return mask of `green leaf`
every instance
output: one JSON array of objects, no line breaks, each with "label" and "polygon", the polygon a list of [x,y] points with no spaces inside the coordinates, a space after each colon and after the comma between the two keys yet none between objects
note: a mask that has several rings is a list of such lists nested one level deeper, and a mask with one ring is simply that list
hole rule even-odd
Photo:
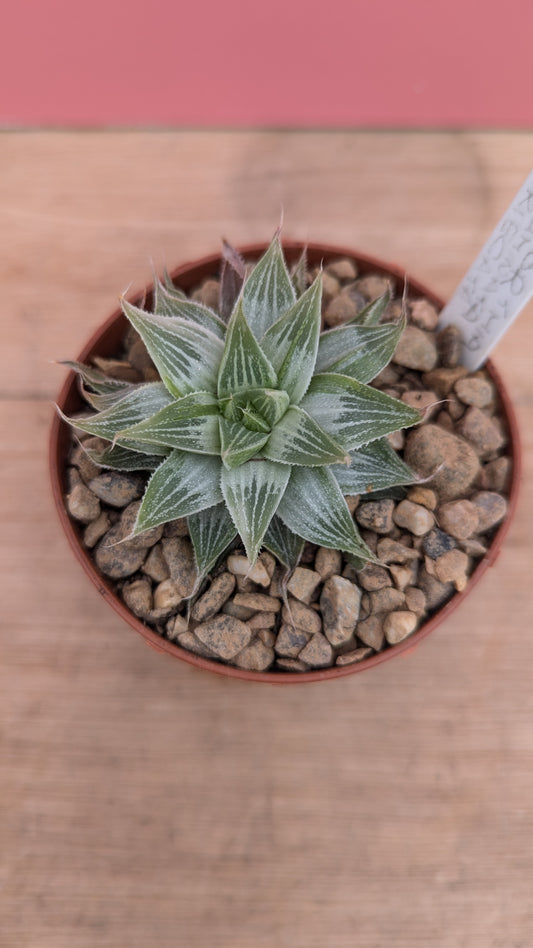
[{"label": "green leaf", "polygon": [[296,567],[300,559],[305,541],[290,530],[277,515],[274,515],[269,526],[264,538],[263,544],[281,563],[289,569]]},{"label": "green leaf", "polygon": [[321,334],[316,364],[316,373],[333,372],[351,377],[363,383],[369,382],[379,374],[385,366],[389,364],[405,327],[405,319],[395,324],[391,323],[378,326],[365,326],[347,325]]},{"label": "green leaf", "polygon": [[319,468],[293,467],[290,480],[277,511],[278,515],[290,530],[307,540],[318,545],[350,552],[367,560],[375,560],[374,556],[359,535],[345,500],[333,475],[329,469],[324,467]]},{"label": "green leaf", "polygon": [[208,307],[170,292],[157,281],[154,285],[154,295],[157,288],[157,293],[154,297],[154,314],[169,317],[175,317],[199,325],[213,333],[220,338],[224,339],[226,328],[222,320]]},{"label": "green leaf", "polygon": [[240,421],[252,430],[258,430],[269,433],[271,429],[283,416],[289,406],[289,396],[284,392],[272,389],[255,388],[219,400],[220,409],[225,418],[231,421]]},{"label": "green leaf", "polygon": [[148,454],[141,453],[123,447],[119,445],[110,446],[101,451],[87,448],[82,443],[82,447],[89,458],[96,464],[101,467],[121,471],[135,471],[146,470],[153,471],[161,464],[162,458],[160,455]]},{"label": "green leaf", "polygon": [[188,521],[189,532],[193,546],[199,575],[199,582],[205,577],[232,542],[237,534],[237,530],[225,505],[222,503],[189,516]]},{"label": "green leaf", "polygon": [[192,454],[175,449],[167,459],[159,466],[150,479],[139,510],[133,533],[134,537],[150,528],[172,520],[191,515],[221,502],[223,498],[220,486],[220,471],[222,466],[219,458]]},{"label": "green leaf", "polygon": [[97,393],[103,395],[118,393],[124,393],[132,387],[131,383],[106,376],[102,371],[91,366],[87,366],[79,362],[67,360],[63,360],[59,364],[66,366],[78,374],[85,385],[89,386]]},{"label": "green leaf", "polygon": [[241,292],[246,272],[246,263],[237,251],[228,241],[222,240],[222,254],[223,260],[220,280],[219,309],[220,315],[224,323],[228,322]]},{"label": "green leaf", "polygon": [[244,312],[255,337],[259,341],[269,328],[296,300],[296,294],[286,266],[278,233],[276,233],[267,251],[255,266],[244,286],[243,295]]},{"label": "green leaf", "polygon": [[164,286],[168,293],[180,299],[186,299],[187,297],[184,291],[175,285],[166,267],[164,267],[163,272],[163,276]]},{"label": "green leaf", "polygon": [[148,314],[122,299],[123,311],[133,326],[139,333],[160,375],[163,382],[172,394],[177,397],[196,391],[216,392],[216,379],[224,348],[223,341],[209,330],[197,324],[189,323],[181,318]]},{"label": "green leaf", "polygon": [[262,347],[277,373],[279,388],[287,392],[292,404],[298,404],[305,393],[313,374],[317,355],[320,334],[322,281],[320,275],[297,302],[268,329],[261,342]]},{"label": "green leaf", "polygon": [[241,423],[229,421],[225,418],[219,417],[221,446],[221,456],[223,464],[228,470],[238,466],[249,460],[261,450],[270,435],[263,431],[251,430],[245,427]]},{"label": "green leaf", "polygon": [[285,491],[289,479],[290,469],[287,465],[278,464],[265,460],[249,461],[249,462],[231,470],[223,469],[221,480],[222,491],[230,514],[244,544],[249,560],[254,563],[260,550],[265,533]]},{"label": "green leaf", "polygon": [[221,447],[219,429],[218,401],[212,394],[204,392],[196,392],[185,396],[171,403],[149,418],[118,433],[120,439],[132,439],[150,445],[157,444],[202,454],[213,455],[220,455]]},{"label": "green leaf", "polygon": [[172,398],[165,387],[160,381],[137,386],[129,391],[117,402],[109,408],[96,414],[85,417],[68,418],[60,412],[64,420],[75,427],[88,433],[113,441],[118,432],[135,424],[149,417],[171,402]]},{"label": "green leaf", "polygon": [[376,326],[379,322],[391,298],[390,290],[387,290],[381,297],[368,303],[347,325]]},{"label": "green leaf", "polygon": [[395,486],[413,483],[416,479],[414,474],[410,469],[401,459],[386,439],[379,439],[356,451],[351,454],[351,464],[348,468],[334,465],[331,469],[343,494],[352,494],[367,493]]},{"label": "green leaf", "polygon": [[291,272],[291,278],[297,297],[300,297],[305,291],[307,287],[307,248],[304,247],[299,259],[292,269]]},{"label": "green leaf", "polygon": [[332,373],[324,373],[314,377],[301,405],[319,424],[350,451],[380,438],[393,431],[416,424],[421,420],[421,414],[415,409],[411,408],[402,402],[346,376]]},{"label": "green leaf", "polygon": [[277,376],[271,364],[260,348],[250,328],[244,315],[241,298],[237,304],[228,325],[224,350],[218,378],[218,394],[220,398],[251,388],[277,388]]},{"label": "green leaf", "polygon": [[282,463],[312,466],[348,462],[347,453],[310,415],[299,407],[291,406],[277,425],[273,429],[263,451],[265,457]]}]

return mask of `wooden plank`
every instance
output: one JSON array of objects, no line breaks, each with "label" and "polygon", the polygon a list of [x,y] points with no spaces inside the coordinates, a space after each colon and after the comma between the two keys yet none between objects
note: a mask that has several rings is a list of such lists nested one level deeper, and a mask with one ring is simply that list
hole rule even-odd
[{"label": "wooden plank", "polygon": [[[0,139],[4,219],[12,230],[2,227],[4,326],[8,341],[2,355],[0,494],[2,600],[0,690],[2,728],[0,930],[8,948],[143,948],[154,943],[166,948],[272,948],[276,946],[396,948],[531,945],[533,739],[531,550],[533,427],[529,358],[531,328],[526,314],[513,328],[496,357],[516,399],[524,440],[524,487],[516,520],[497,564],[456,615],[410,655],[363,675],[333,683],[279,689],[218,679],[153,652],[107,608],[71,557],[55,516],[48,488],[46,442],[56,378],[42,366],[45,358],[74,352],[108,311],[113,294],[146,265],[149,252],[167,253],[172,261],[215,249],[221,231],[237,241],[265,238],[275,226],[280,196],[284,196],[287,233],[358,245],[402,262],[444,293],[451,290],[527,169],[533,136],[214,134],[67,135],[61,134],[7,135]],[[91,312],[84,324],[72,317],[82,306]],[[30,322],[21,324],[20,313],[31,310]],[[135,144],[135,162],[125,158]]]}]

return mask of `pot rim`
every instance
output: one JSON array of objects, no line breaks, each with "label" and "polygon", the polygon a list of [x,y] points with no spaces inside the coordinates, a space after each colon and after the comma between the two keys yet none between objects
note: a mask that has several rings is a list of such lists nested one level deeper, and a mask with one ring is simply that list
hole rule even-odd
[{"label": "pot rim", "polygon": [[[454,612],[497,558],[516,511],[521,475],[521,447],[519,429],[512,402],[501,377],[490,359],[484,365],[496,387],[509,434],[509,451],[512,461],[512,476],[509,490],[507,515],[494,535],[487,553],[476,565],[463,592],[457,593],[406,639],[358,663],[303,672],[253,671],[222,664],[189,651],[161,636],[135,616],[118,597],[110,580],[99,572],[81,538],[81,529],[69,517],[64,500],[66,446],[69,442],[69,430],[56,411],[52,422],[49,444],[49,458],[52,492],[60,521],[72,551],[101,595],[124,621],[137,632],[155,649],[203,670],[227,677],[277,685],[315,682],[340,678],[370,669],[400,655],[406,655]],[[285,256],[293,262],[306,247],[310,263],[319,263],[324,259],[347,257],[355,260],[362,274],[369,272],[393,276],[402,283],[407,278],[404,269],[348,248],[314,242],[282,240]],[[80,352],[77,361],[85,362],[122,333],[128,323],[118,307],[93,333]],[[172,279],[189,289],[214,272],[221,262],[221,253],[214,253],[181,265],[171,272]],[[70,371],[61,388],[56,404],[64,411],[68,401],[83,403],[78,390],[76,373]],[[411,293],[428,299],[440,309],[445,305],[441,298],[418,281],[409,277],[408,284]],[[238,249],[244,257],[259,257],[269,244],[253,242]],[[153,283],[131,300],[136,304],[151,294]]]}]

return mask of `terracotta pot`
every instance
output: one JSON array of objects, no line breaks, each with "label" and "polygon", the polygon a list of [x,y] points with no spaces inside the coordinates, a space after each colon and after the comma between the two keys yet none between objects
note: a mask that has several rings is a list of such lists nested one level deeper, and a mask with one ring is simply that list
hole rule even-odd
[{"label": "terracotta pot", "polygon": [[[493,364],[489,361],[486,368],[497,389],[509,436],[509,449],[513,465],[508,514],[492,539],[489,550],[476,566],[464,592],[457,594],[408,638],[399,644],[356,664],[305,672],[252,672],[221,664],[194,654],[163,638],[131,613],[115,593],[112,582],[99,572],[81,539],[81,529],[69,518],[64,501],[67,457],[70,446],[70,429],[56,414],[52,426],[50,444],[50,462],[53,493],[60,520],[74,554],[100,593],[120,616],[154,648],[197,667],[226,676],[274,684],[303,683],[338,678],[367,670],[411,650],[462,604],[466,595],[495,561],[509,526],[516,507],[521,465],[520,441],[516,419],[509,396]],[[348,249],[323,245],[307,244],[308,264],[315,265],[339,257],[349,257],[356,260],[360,274],[373,273],[392,276],[403,286],[405,271]],[[78,362],[89,362],[95,355],[110,356],[118,353],[128,322],[118,308],[89,340],[78,357]],[[207,277],[219,274],[220,256],[216,254],[179,267],[171,274],[176,283],[187,292]],[[76,374],[70,372],[58,396],[58,405],[68,416],[78,411],[85,405],[79,393]],[[440,309],[444,303],[435,294],[418,282],[409,278],[410,295],[426,297]],[[286,241],[283,248],[288,262],[298,260],[303,248],[303,243]],[[262,244],[242,247],[242,255],[257,259],[267,248]],[[144,294],[140,294],[133,302],[139,304]],[[151,291],[150,287],[145,292],[149,304]]]}]

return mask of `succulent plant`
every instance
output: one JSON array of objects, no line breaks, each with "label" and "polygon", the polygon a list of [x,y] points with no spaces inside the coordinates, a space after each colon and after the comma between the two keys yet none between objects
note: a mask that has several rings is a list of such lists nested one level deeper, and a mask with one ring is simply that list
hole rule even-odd
[{"label": "succulent plant", "polygon": [[379,323],[389,297],[372,302],[348,324],[321,333],[321,274],[307,287],[303,258],[290,276],[277,232],[266,253],[248,273],[238,253],[225,244],[219,313],[186,297],[166,275],[164,283],[154,280],[152,314],[122,299],[123,312],[143,340],[161,380],[134,384],[106,377],[99,369],[68,362],[79,374],[84,395],[96,414],[66,419],[72,426],[109,441],[105,450],[88,452],[97,464],[117,470],[152,470],[131,536],[171,520],[187,517],[200,577],[204,577],[239,534],[251,564],[265,546],[287,567],[296,565],[305,541],[341,550],[358,565],[375,557],[359,534],[344,497],[410,483],[414,475],[388,443],[387,434],[419,422],[419,412],[367,384],[389,363],[405,325],[405,316],[395,323]]}]

